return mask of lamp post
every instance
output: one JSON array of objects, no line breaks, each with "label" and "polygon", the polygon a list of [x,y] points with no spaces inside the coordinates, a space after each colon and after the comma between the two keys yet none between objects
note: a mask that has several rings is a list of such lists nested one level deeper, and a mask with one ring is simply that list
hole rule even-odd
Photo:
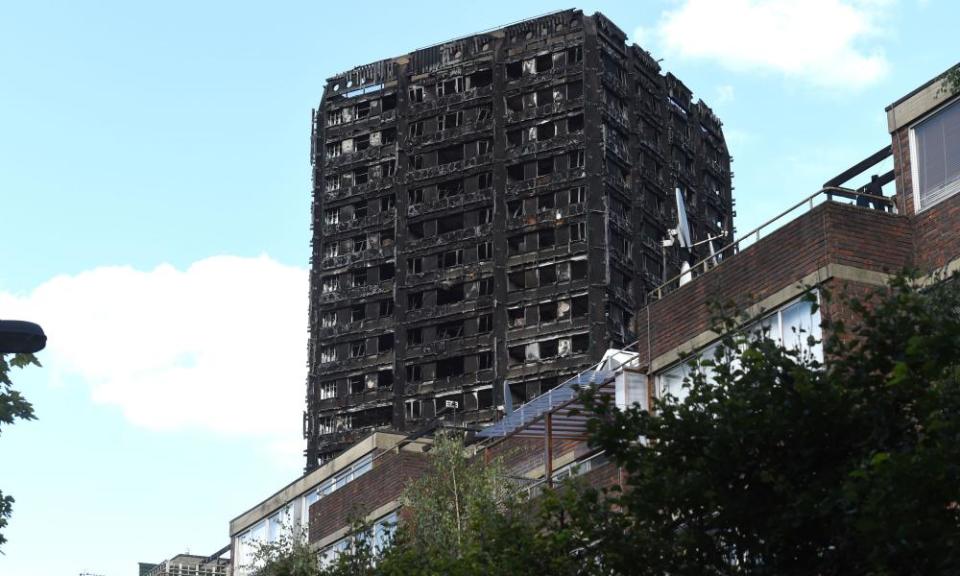
[{"label": "lamp post", "polygon": [[37,324],[25,321],[9,320],[0,320],[0,354],[15,353],[32,353],[40,351],[45,347],[47,338],[42,328]]}]

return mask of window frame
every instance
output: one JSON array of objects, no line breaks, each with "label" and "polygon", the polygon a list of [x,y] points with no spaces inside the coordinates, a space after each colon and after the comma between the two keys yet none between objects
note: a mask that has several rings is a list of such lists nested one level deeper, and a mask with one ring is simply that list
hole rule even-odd
[{"label": "window frame", "polygon": [[952,197],[960,194],[960,177],[950,185],[944,186],[953,189],[925,206],[921,201],[920,181],[919,174],[920,166],[916,130],[930,119],[954,106],[960,106],[960,95],[958,95],[924,115],[910,125],[908,132],[912,196],[914,205],[914,213],[918,214]]}]

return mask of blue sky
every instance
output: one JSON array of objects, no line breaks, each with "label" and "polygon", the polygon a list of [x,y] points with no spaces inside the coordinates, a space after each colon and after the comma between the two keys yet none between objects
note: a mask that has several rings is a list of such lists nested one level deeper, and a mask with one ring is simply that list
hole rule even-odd
[{"label": "blue sky", "polygon": [[[14,375],[35,406],[40,420],[5,429],[0,440],[0,488],[18,498],[0,568],[5,576],[93,573],[116,576],[136,570],[136,561],[157,561],[183,551],[209,553],[228,543],[227,521],[300,474],[303,462],[299,434],[304,389],[310,192],[309,119],[327,77],[357,65],[564,7],[544,2],[273,2],[6,2],[0,5],[0,247],[0,317],[27,317],[41,321],[51,336],[43,367]],[[884,0],[696,0],[657,2],[581,2],[584,12],[601,10],[678,76],[722,118],[732,155],[740,233],[818,189],[820,183],[889,142],[883,107],[957,61],[956,31],[960,7],[948,1]]]}]

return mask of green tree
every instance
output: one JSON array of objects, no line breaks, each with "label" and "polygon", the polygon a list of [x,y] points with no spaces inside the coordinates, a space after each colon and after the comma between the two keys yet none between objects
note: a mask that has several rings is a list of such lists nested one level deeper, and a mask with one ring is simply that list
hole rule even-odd
[{"label": "green tree", "polygon": [[576,501],[568,510],[576,527],[593,544],[587,551],[594,560],[585,564],[607,574],[703,575],[960,574],[960,287],[957,278],[922,290],[910,277],[902,276],[864,300],[844,298],[844,304],[861,319],[855,326],[825,322],[827,366],[792,350],[783,349],[767,337],[733,332],[734,321],[723,319],[724,345],[714,358],[700,362],[712,368],[711,382],[698,370],[688,382],[689,394],[683,402],[659,402],[653,414],[635,408],[619,411],[607,398],[588,394],[592,439],[626,469],[628,479],[622,492],[609,493],[613,506],[596,506],[596,498]]},{"label": "green tree", "polygon": [[960,65],[956,65],[947,72],[944,77],[944,83],[940,90],[948,95],[957,94],[960,90]]},{"label": "green tree", "polygon": [[524,495],[523,484],[506,476],[500,461],[486,462],[481,458],[471,457],[459,436],[437,435],[429,454],[429,468],[423,477],[409,486],[404,493],[402,520],[397,527],[391,545],[381,550],[372,549],[369,526],[356,525],[352,544],[334,563],[320,571],[325,576],[475,575],[500,574],[529,575],[578,573],[578,560],[567,553],[556,554],[555,550],[573,550],[573,545],[563,539],[557,520],[563,514],[561,506],[552,504],[533,507]]},{"label": "green tree", "polygon": [[[31,403],[26,400],[19,391],[15,390],[9,375],[11,368],[23,368],[31,364],[39,366],[40,364],[32,354],[0,354],[0,432],[3,426],[12,424],[17,420],[30,420],[35,419],[34,411]],[[0,490],[0,547],[7,541],[1,530],[6,527],[12,512],[14,500],[10,495],[4,495]]]}]

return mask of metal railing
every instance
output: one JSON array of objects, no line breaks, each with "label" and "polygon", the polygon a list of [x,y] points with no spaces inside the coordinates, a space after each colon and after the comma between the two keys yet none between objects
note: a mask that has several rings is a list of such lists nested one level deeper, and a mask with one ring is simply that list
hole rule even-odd
[{"label": "metal railing", "polygon": [[809,212],[815,207],[827,202],[837,202],[855,205],[859,207],[891,213],[897,213],[896,205],[892,198],[867,193],[843,187],[831,186],[823,188],[768,220],[715,252],[715,254],[702,259],[692,265],[689,271],[681,272],[664,282],[648,293],[647,298],[649,302],[658,300],[693,279],[722,264],[724,258],[738,253],[781,227],[787,219],[792,220],[802,214]]}]

